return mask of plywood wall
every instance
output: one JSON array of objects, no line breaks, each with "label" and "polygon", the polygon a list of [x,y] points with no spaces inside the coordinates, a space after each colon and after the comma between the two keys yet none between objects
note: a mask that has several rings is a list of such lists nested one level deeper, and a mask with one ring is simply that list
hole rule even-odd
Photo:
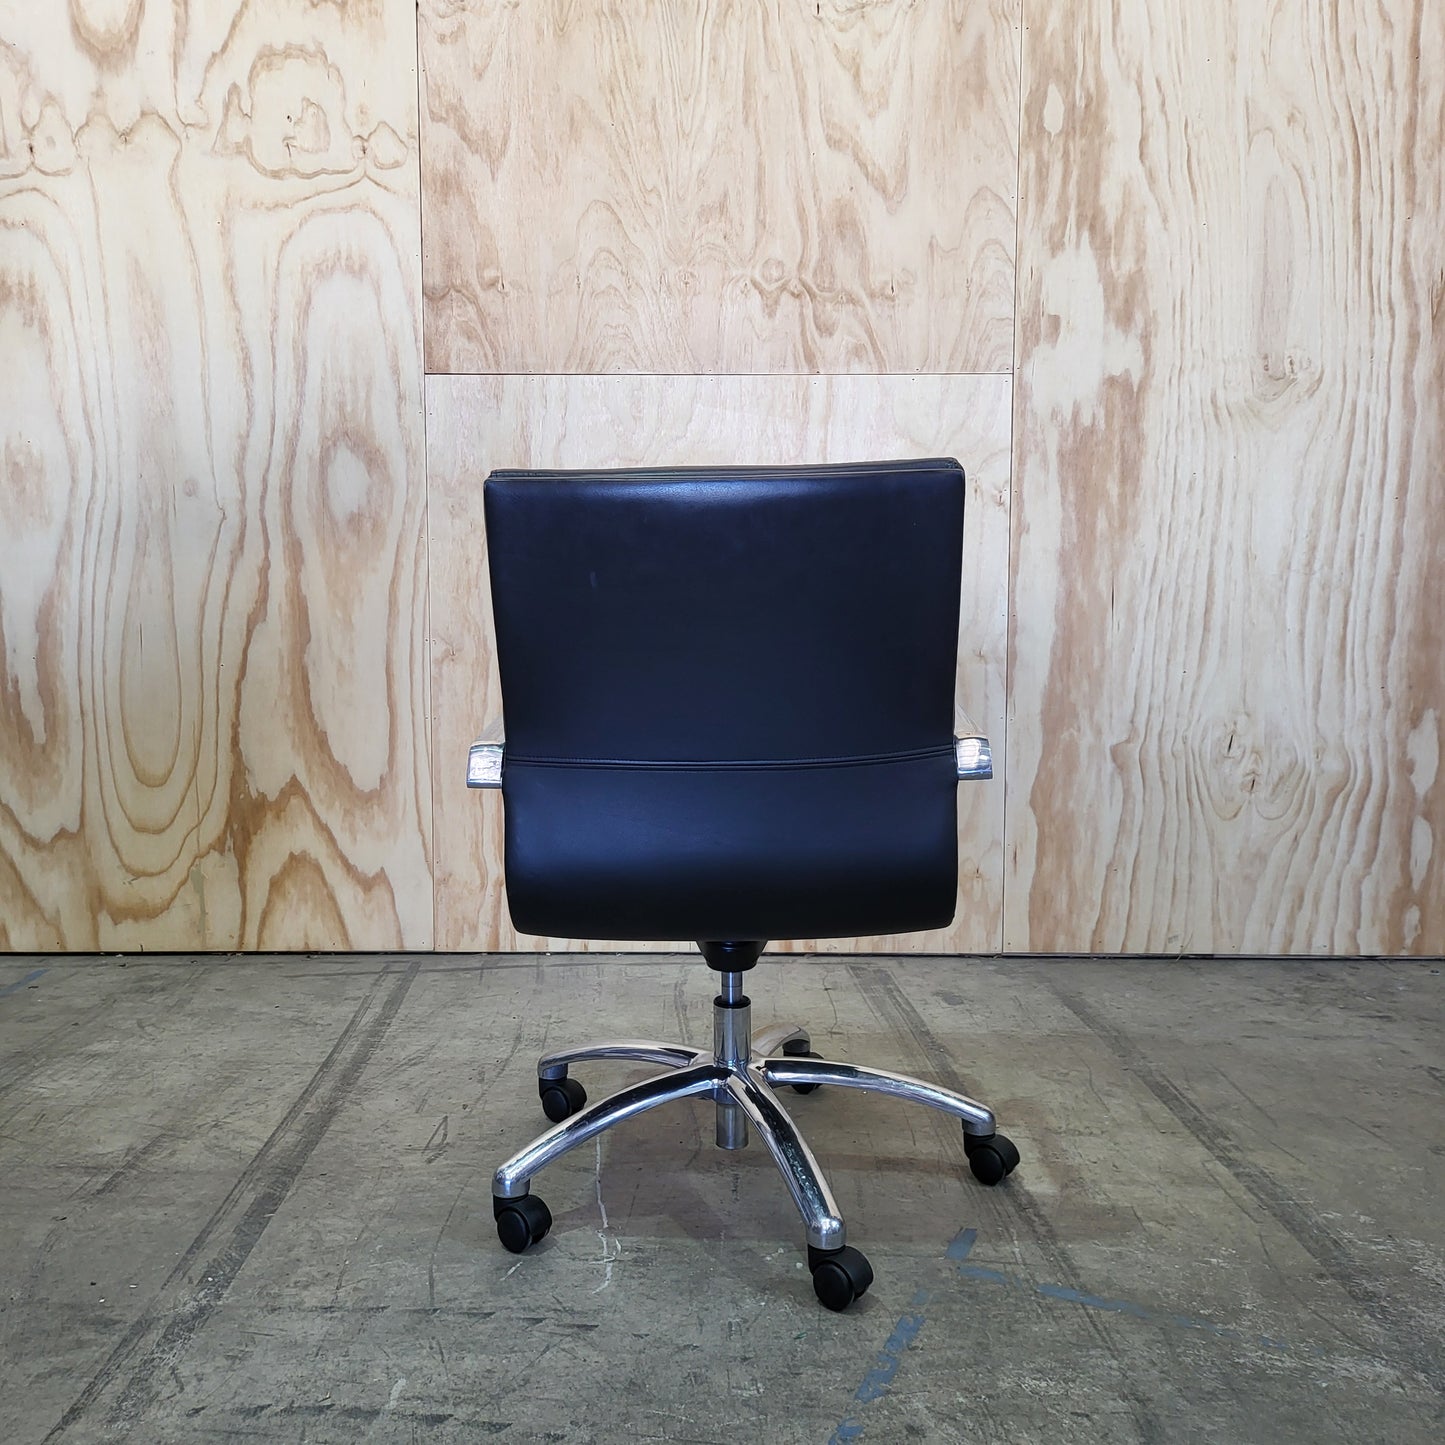
[{"label": "plywood wall", "polygon": [[0,949],[546,947],[509,931],[500,874],[498,800],[460,787],[465,743],[497,708],[486,613],[478,487],[492,466],[957,453],[972,479],[960,690],[995,740],[1000,780],[963,791],[961,916],[948,934],[859,941],[858,948],[1444,953],[1445,418],[1445,8],[1432,4],[976,0],[387,0],[75,1],[64,7],[0,0]]},{"label": "plywood wall", "polygon": [[1019,0],[882,0],[720,0],[716,3],[589,3],[422,0],[427,369],[440,372],[774,372],[1007,371],[1011,365]]},{"label": "plywood wall", "polygon": [[1161,952],[1438,953],[1445,949],[1445,781],[1439,770],[1445,667],[1445,26],[1440,5],[1344,0],[1328,5],[1222,0],[1184,6],[1080,0],[1029,7],[1023,96],[1012,643],[1010,648],[1006,940],[1010,948]]},{"label": "plywood wall", "polygon": [[420,330],[419,186],[412,5],[406,0],[336,7],[297,0],[189,7],[160,3],[14,4],[0,9],[0,947],[20,950],[429,946],[432,926],[429,751],[425,723],[425,511]]}]

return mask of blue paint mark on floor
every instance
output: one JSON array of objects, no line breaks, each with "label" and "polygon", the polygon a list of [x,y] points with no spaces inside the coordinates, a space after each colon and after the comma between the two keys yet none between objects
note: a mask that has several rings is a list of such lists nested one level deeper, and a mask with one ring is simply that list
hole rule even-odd
[{"label": "blue paint mark on floor", "polygon": [[977,1231],[973,1229],[965,1229],[959,1233],[949,1245],[946,1251],[946,1258],[956,1263],[961,1263],[966,1259],[972,1250],[977,1240]]},{"label": "blue paint mark on floor", "polygon": [[20,991],[33,983],[49,971],[47,968],[40,968],[35,970],[18,980],[0,988],[0,998]]},{"label": "blue paint mark on floor", "polygon": [[864,1403],[877,1399],[886,1393],[901,1365],[903,1353],[917,1337],[924,1324],[923,1310],[932,1298],[932,1290],[921,1290],[911,1300],[911,1312],[902,1316],[884,1345],[876,1365],[868,1371],[855,1393],[855,1399]]},{"label": "blue paint mark on floor", "polygon": [[[873,1366],[864,1376],[854,1395],[854,1401],[863,1404],[879,1399],[887,1393],[902,1365],[904,1353],[917,1338],[926,1322],[925,1311],[935,1294],[933,1289],[921,1289],[910,1300],[909,1312],[899,1318]],[[830,1437],[827,1445],[842,1445],[860,1438],[864,1432],[864,1424],[855,1414],[843,1419]],[[967,1229],[954,1238],[946,1249],[946,1259],[961,1264],[967,1257],[977,1240],[977,1230]]]}]

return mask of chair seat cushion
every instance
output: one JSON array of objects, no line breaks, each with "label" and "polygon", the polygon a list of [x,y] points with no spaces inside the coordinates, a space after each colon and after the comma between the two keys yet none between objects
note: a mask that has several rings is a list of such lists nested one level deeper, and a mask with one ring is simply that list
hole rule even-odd
[{"label": "chair seat cushion", "polygon": [[510,913],[518,930],[542,936],[623,940],[792,939],[888,934],[946,926],[953,917],[957,887],[956,774],[951,741],[936,748],[892,757],[769,763],[659,764],[507,759],[502,780],[506,817],[506,874]]}]

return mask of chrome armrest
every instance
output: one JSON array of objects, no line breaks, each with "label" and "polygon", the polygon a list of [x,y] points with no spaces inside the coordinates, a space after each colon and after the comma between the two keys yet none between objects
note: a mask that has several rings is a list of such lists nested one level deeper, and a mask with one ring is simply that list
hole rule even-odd
[{"label": "chrome armrest", "polygon": [[954,737],[957,779],[962,780],[987,780],[993,777],[991,749],[989,739],[981,734]]},{"label": "chrome armrest", "polygon": [[501,787],[504,752],[504,742],[484,740],[473,743],[469,750],[467,781],[468,788],[484,788],[497,789]]}]

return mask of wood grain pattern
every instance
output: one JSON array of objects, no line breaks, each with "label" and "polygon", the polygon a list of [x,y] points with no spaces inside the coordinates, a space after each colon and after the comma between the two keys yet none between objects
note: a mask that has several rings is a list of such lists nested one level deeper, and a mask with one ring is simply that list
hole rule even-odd
[{"label": "wood grain pattern", "polygon": [[[490,466],[958,453],[974,480],[962,691],[995,741],[1009,787],[965,792],[963,911],[950,933],[828,947],[1417,954],[1445,952],[1445,573],[1445,9],[1422,0],[1150,6],[1143,0],[766,0],[419,0],[242,0],[223,6],[144,0],[0,1],[0,949],[562,947],[510,934],[500,891],[498,808],[458,783],[466,742],[494,711],[477,488]],[[430,458],[423,458],[422,235],[428,358],[435,370],[671,373],[430,382]],[[880,373],[1007,373],[1013,354],[1015,212],[1019,214],[1017,379]],[[437,631],[428,660],[427,471]],[[424,187],[418,163],[417,31],[424,65]]]},{"label": "wood grain pattern", "polygon": [[770,0],[569,2],[565,0],[420,0],[427,371],[449,372],[777,372],[1004,371],[1011,365],[1019,0]]},{"label": "wood grain pattern", "polygon": [[1189,6],[1085,0],[1030,7],[1025,41],[1016,453],[1014,622],[1010,652],[1006,946],[1036,950],[1438,954],[1445,950],[1445,782],[1439,773],[1445,602],[1445,406],[1445,13],[1434,3],[1305,5],[1219,0]]},{"label": "wood grain pattern", "polygon": [[413,7],[401,0],[342,7],[276,0],[190,9],[160,0],[0,8],[0,707],[0,948],[198,949],[426,946],[431,939],[430,792],[425,724],[425,560]]},{"label": "wood grain pattern", "polygon": [[[969,473],[960,651],[960,700],[1002,749],[1003,657],[1007,611],[1009,379],[986,376],[909,378],[531,378],[429,377],[426,385],[431,543],[437,948],[464,950],[586,948],[582,942],[517,935],[510,926],[504,902],[500,797],[464,788],[467,746],[502,710],[493,650],[481,503],[483,478],[494,467],[598,466],[862,460],[896,456],[957,455]],[[951,930],[818,945],[828,951],[997,952],[1000,940],[1003,791],[996,781],[960,788],[960,911]]]}]

